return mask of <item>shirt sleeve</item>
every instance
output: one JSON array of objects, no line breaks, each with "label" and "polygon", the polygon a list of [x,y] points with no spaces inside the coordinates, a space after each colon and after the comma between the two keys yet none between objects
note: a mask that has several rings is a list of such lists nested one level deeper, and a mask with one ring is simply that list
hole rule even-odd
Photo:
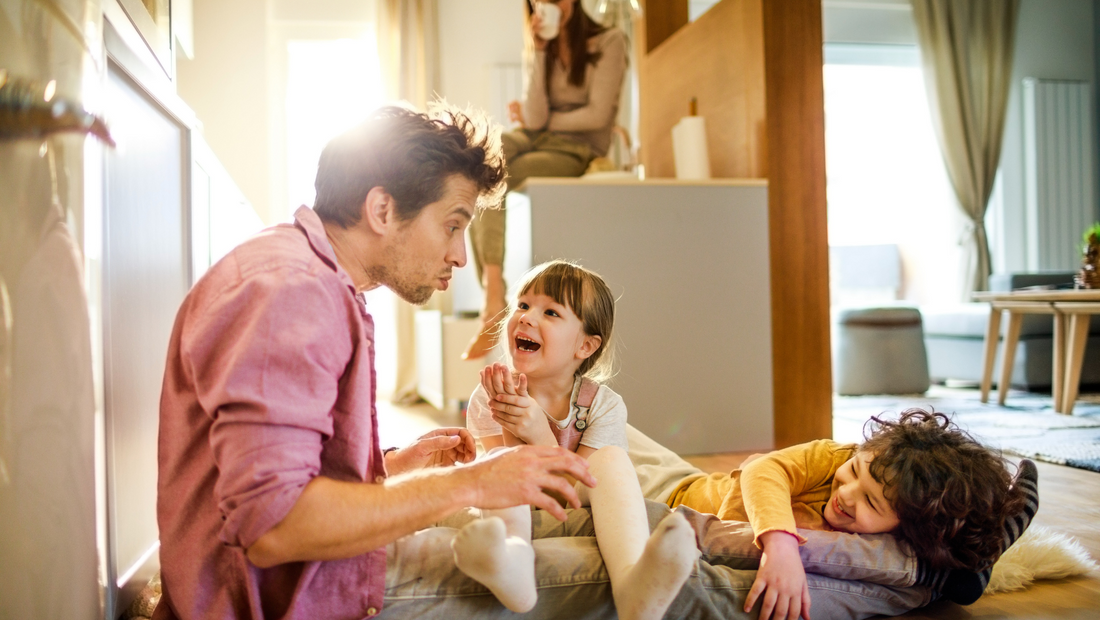
[{"label": "shirt sleeve", "polygon": [[479,384],[473,392],[467,405],[466,418],[467,429],[475,438],[503,435],[503,429],[492,417],[491,411],[488,405],[488,397],[483,387]]},{"label": "shirt sleeve", "polygon": [[627,409],[623,400],[620,396],[608,387],[601,385],[591,406],[586,420],[588,424],[580,439],[580,444],[595,449],[611,445],[620,447],[624,450],[630,450],[626,434],[627,414]]},{"label": "shirt sleeve", "polygon": [[832,466],[839,444],[829,440],[818,440],[772,452],[752,461],[742,469],[740,480],[741,491],[745,509],[754,533],[754,543],[760,548],[759,537],[765,533],[777,530],[793,534],[801,544],[807,540],[798,534],[792,506],[792,497],[818,486],[831,479],[837,467]]},{"label": "shirt sleeve", "polygon": [[613,125],[614,117],[620,101],[622,85],[627,65],[627,45],[625,35],[617,29],[611,29],[601,38],[599,50],[602,54],[598,62],[590,68],[587,78],[589,87],[587,104],[569,111],[556,112],[551,114],[547,128],[552,131],[577,132],[605,129]]},{"label": "shirt sleeve", "polygon": [[526,63],[523,106],[524,124],[527,129],[540,130],[545,129],[549,116],[549,100],[546,88],[546,75],[545,71],[546,53],[543,49],[527,56]]},{"label": "shirt sleeve", "polygon": [[181,337],[181,353],[195,383],[195,391],[204,413],[212,418],[208,439],[218,472],[215,497],[224,520],[219,536],[227,544],[247,548],[285,517],[297,500],[304,486],[320,473],[322,444],[333,434],[332,409],[338,396],[338,385],[355,347],[349,330],[355,308],[315,274],[303,269],[279,268],[249,278],[215,296],[208,307],[197,313]]}]

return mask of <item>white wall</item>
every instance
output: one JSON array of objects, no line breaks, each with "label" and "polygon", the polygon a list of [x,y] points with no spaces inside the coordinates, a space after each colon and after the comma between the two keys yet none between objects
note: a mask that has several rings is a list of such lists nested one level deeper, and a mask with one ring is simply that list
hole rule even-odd
[{"label": "white wall", "polygon": [[204,137],[261,217],[270,223],[269,168],[270,137],[269,129],[267,55],[268,0],[194,0],[194,60],[177,57],[177,92],[195,112],[202,124]]},{"label": "white wall", "polygon": [[[1088,81],[1095,84],[1096,66],[1094,0],[1022,0],[1018,20],[1012,87],[1010,92],[1001,162],[1001,188],[1003,192],[1003,215],[993,221],[992,235],[1001,241],[994,246],[994,272],[1025,271],[1027,262],[1025,230],[1023,160],[1022,80],[1026,77]],[[1094,119],[1096,110],[1094,86],[1092,105]]]},{"label": "white wall", "polygon": [[[521,64],[523,44],[523,21],[524,9],[522,0],[438,0],[441,67],[441,79],[440,94],[456,105],[468,105],[487,110],[494,106],[490,98],[490,71],[494,64]],[[495,119],[503,125],[507,119]]]}]

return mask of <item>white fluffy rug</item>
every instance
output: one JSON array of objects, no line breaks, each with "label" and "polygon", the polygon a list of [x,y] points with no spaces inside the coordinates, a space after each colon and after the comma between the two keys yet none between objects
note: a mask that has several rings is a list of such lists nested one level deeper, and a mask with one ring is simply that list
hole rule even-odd
[{"label": "white fluffy rug", "polygon": [[1002,556],[994,566],[985,594],[1023,589],[1035,580],[1044,579],[1057,579],[1087,573],[1100,567],[1090,556],[1083,546],[1073,538],[1033,524]]}]

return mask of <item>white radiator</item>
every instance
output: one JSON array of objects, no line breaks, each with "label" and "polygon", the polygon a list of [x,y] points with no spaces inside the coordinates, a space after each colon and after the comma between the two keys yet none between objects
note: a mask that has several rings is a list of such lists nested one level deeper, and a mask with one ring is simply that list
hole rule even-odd
[{"label": "white radiator", "polygon": [[1024,148],[1025,200],[1028,269],[1032,271],[1055,270],[1072,270],[1079,267],[1082,236],[1085,229],[1097,220],[1094,178],[1095,174],[1093,124],[1090,102],[1090,84],[1085,82],[1046,80],[1027,78],[1023,81],[1024,103]]},{"label": "white radiator", "polygon": [[507,128],[511,126],[508,117],[507,105],[510,101],[522,99],[523,93],[523,72],[520,64],[495,64],[490,66],[490,102],[491,107],[489,111],[495,121]]}]

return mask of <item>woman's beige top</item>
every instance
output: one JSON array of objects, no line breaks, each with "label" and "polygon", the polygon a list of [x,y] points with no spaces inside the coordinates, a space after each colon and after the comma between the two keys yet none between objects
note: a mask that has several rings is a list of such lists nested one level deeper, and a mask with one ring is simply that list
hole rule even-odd
[{"label": "woman's beige top", "polygon": [[525,95],[523,111],[527,129],[552,131],[590,144],[596,155],[603,156],[607,153],[618,109],[622,84],[627,65],[627,40],[622,31],[612,28],[588,39],[589,51],[603,53],[598,62],[587,67],[584,83],[580,87],[568,83],[568,69],[559,62],[553,65],[547,94],[545,74],[545,51],[538,51],[528,58],[525,77]]}]

